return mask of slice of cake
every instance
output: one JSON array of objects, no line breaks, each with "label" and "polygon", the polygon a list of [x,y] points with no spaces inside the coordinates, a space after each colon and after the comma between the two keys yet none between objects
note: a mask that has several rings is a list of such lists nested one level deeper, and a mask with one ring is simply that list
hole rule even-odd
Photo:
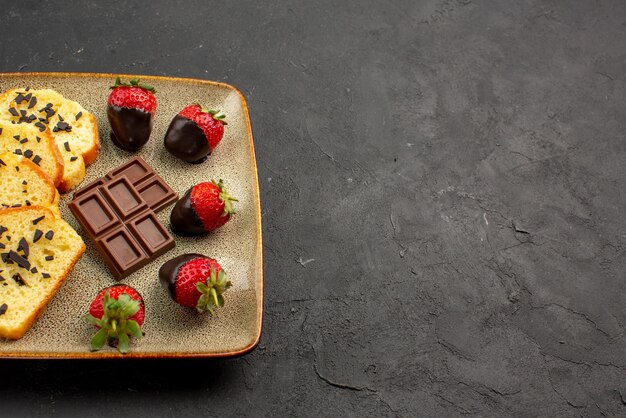
[{"label": "slice of cake", "polygon": [[60,192],[66,192],[80,184],[85,174],[85,165],[90,163],[97,157],[99,150],[99,139],[97,123],[95,117],[76,102],[65,98],[56,91],[49,89],[35,90],[13,89],[7,91],[0,96],[0,118],[20,124],[31,124],[42,132],[48,128],[56,143],[61,154],[64,165],[63,178],[59,186]]},{"label": "slice of cake", "polygon": [[12,207],[29,206],[44,206],[51,210],[54,214],[60,217],[59,206],[58,208],[59,193],[46,173],[38,166],[26,157],[7,152],[0,154],[0,179],[2,179],[2,186],[0,189],[0,209],[4,209]]},{"label": "slice of cake", "polygon": [[84,251],[85,245],[80,237],[69,224],[44,207],[32,206],[0,210],[0,337],[11,339],[20,339],[41,314],[50,300],[57,292]]},{"label": "slice of cake", "polygon": [[41,168],[48,176],[55,186],[60,185],[63,179],[64,167],[61,156],[54,140],[48,131],[41,132],[33,126],[24,124],[13,124],[8,121],[4,121],[0,120],[0,152],[10,152],[17,155],[21,155],[28,159]]}]

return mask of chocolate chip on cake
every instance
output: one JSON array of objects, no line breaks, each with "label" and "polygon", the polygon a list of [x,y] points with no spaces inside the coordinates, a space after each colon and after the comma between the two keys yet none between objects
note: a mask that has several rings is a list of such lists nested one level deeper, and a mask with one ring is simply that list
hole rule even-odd
[{"label": "chocolate chip on cake", "polygon": [[35,243],[40,240],[43,235],[43,233],[41,230],[37,229],[36,229],[34,233],[33,242],[34,243]]},{"label": "chocolate chip on cake", "polygon": [[17,252],[22,251],[25,257],[27,258],[29,255],[29,245],[25,238],[21,238],[18,245]]},{"label": "chocolate chip on cake", "polygon": [[29,261],[24,257],[20,255],[16,252],[10,249],[9,254],[9,258],[13,261],[19,266],[25,269],[30,270],[31,266]]}]

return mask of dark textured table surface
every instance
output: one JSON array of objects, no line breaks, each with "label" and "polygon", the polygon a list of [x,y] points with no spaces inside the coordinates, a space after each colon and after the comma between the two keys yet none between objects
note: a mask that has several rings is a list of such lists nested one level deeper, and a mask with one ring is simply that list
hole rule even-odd
[{"label": "dark textured table surface", "polygon": [[626,193],[626,52],[626,3],[619,1],[362,1],[194,2],[54,2],[29,0],[4,3],[0,21],[0,71],[81,71],[166,75],[221,80],[241,88],[250,104],[262,195],[266,293],[263,337],[257,349],[245,357],[223,360],[84,362],[58,361],[0,361],[0,407],[4,416],[202,415],[207,416],[626,416]]}]

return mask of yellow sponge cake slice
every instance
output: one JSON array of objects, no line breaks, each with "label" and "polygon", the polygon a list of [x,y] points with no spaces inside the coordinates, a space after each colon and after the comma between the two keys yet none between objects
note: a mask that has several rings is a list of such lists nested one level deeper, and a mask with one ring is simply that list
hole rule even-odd
[{"label": "yellow sponge cake slice", "polygon": [[33,126],[21,124],[13,124],[8,121],[4,121],[0,120],[0,152],[11,152],[25,157],[41,168],[48,176],[55,186],[59,186],[63,179],[64,166],[63,161],[54,140],[48,131],[41,132]]},{"label": "yellow sponge cake slice", "polygon": [[18,89],[13,89],[7,91],[0,96],[0,118],[20,124],[29,124],[34,126],[42,132],[49,129],[61,154],[64,165],[64,171],[62,180],[59,186],[60,192],[65,192],[77,186],[83,180],[85,173],[85,165],[90,163],[97,157],[99,150],[99,140],[97,123],[95,117],[76,102],[65,98],[56,91],[49,89],[34,90]]},{"label": "yellow sponge cake slice", "polygon": [[0,211],[0,338],[20,339],[33,324],[62,285],[72,269],[85,250],[85,245],[80,237],[69,224],[44,207],[30,206],[31,207],[12,208]]},{"label": "yellow sponge cake slice", "polygon": [[51,210],[54,214],[60,217],[59,206],[58,208],[59,193],[50,179],[43,170],[29,159],[23,156],[12,153],[6,152],[0,154],[0,179],[2,179],[2,187],[0,187],[0,210],[12,207],[29,206],[44,206]]}]

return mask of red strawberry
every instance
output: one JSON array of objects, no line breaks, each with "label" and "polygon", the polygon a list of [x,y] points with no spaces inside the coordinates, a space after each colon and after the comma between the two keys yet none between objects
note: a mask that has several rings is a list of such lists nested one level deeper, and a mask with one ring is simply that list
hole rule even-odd
[{"label": "red strawberry", "polygon": [[107,115],[112,129],[111,138],[114,144],[123,149],[134,151],[138,150],[146,144],[150,136],[153,126],[157,103],[154,95],[155,91],[154,87],[139,83],[139,79],[133,79],[128,83],[123,83],[118,76],[108,98]]},{"label": "red strawberry", "polygon": [[204,161],[210,155],[221,140],[224,134],[225,116],[218,111],[205,109],[198,104],[194,104],[183,108],[172,121],[165,135],[164,144],[167,150],[175,156],[189,163],[199,163]]},{"label": "red strawberry", "polygon": [[170,218],[172,230],[178,235],[189,236],[205,234],[218,228],[225,224],[235,212],[232,201],[239,201],[228,194],[221,179],[218,183],[213,180],[212,182],[206,182],[200,183],[190,188],[180,200],[176,204],[172,210]]},{"label": "red strawberry", "polygon": [[159,279],[174,301],[185,307],[195,307],[198,312],[208,312],[213,315],[213,307],[220,307],[224,305],[224,299],[222,295],[231,285],[223,269],[216,260],[199,254],[183,254],[163,264],[159,271]]},{"label": "red strawberry", "polygon": [[122,353],[127,353],[128,349],[130,336],[141,338],[143,334],[140,327],[144,324],[145,310],[143,300],[140,294],[132,287],[120,284],[101,290],[91,304],[86,319],[100,329],[91,340],[91,351],[99,351],[107,340],[111,344],[117,343],[118,350]]}]

